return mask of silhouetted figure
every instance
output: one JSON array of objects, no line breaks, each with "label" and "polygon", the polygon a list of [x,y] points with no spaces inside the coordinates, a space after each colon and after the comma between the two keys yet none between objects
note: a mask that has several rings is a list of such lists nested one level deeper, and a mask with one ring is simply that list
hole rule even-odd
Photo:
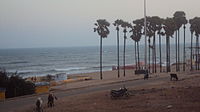
[{"label": "silhouetted figure", "polygon": [[35,76],[34,79],[35,83],[37,80],[37,78]]},{"label": "silhouetted figure", "polygon": [[49,93],[48,100],[48,105],[47,103],[48,107],[53,107],[54,105],[54,99],[58,100],[56,99],[58,98],[54,95],[52,94],[54,93]]},{"label": "silhouetted figure", "polygon": [[42,105],[43,102],[41,98],[39,97],[36,101],[36,112],[43,112]]},{"label": "silhouetted figure", "polygon": [[147,79],[148,81],[149,75],[147,71],[144,75],[144,80]]}]

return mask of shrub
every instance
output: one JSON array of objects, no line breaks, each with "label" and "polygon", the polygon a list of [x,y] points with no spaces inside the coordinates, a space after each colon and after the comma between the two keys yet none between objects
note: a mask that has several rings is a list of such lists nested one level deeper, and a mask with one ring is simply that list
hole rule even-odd
[{"label": "shrub", "polygon": [[16,74],[12,74],[11,77],[8,77],[7,73],[4,69],[4,71],[0,71],[0,88],[6,88],[6,98],[9,98],[19,96],[25,95],[32,94],[35,92],[35,85],[31,82],[24,81],[26,80],[20,77]]}]

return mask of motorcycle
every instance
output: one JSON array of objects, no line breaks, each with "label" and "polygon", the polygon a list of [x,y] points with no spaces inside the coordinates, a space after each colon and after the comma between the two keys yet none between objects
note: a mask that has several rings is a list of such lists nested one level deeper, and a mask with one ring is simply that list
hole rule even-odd
[{"label": "motorcycle", "polygon": [[112,99],[124,97],[127,98],[129,97],[129,94],[127,88],[123,87],[125,88],[121,88],[118,90],[111,90],[110,94]]}]

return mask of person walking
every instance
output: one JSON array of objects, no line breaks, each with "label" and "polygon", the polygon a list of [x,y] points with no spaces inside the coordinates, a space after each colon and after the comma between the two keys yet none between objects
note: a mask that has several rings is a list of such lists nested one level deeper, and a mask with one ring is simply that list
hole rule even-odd
[{"label": "person walking", "polygon": [[54,99],[58,100],[57,99],[57,98],[53,93],[49,93],[48,98],[48,104],[47,102],[48,107],[53,107],[54,105]]}]

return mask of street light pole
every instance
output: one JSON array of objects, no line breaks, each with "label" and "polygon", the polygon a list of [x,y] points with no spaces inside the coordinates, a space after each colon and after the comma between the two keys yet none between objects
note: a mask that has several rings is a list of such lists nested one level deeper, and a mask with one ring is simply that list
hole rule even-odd
[{"label": "street light pole", "polygon": [[145,58],[145,69],[147,69],[147,31],[146,26],[147,28],[146,23],[147,23],[146,16],[146,0],[144,0],[144,26],[145,40],[145,54],[144,52]]}]

